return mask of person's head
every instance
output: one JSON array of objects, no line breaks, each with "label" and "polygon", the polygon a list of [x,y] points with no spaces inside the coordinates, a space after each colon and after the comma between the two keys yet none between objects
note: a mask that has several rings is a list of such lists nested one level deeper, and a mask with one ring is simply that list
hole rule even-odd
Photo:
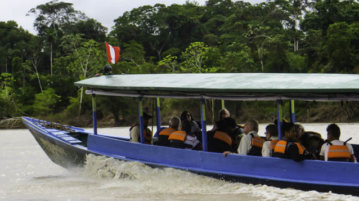
[{"label": "person's head", "polygon": [[174,129],[177,130],[181,130],[181,122],[179,118],[180,117],[175,116],[171,118],[169,122],[169,127]]},{"label": "person's head", "polygon": [[104,75],[111,75],[112,73],[112,66],[110,64],[106,64],[104,68]]},{"label": "person's head", "polygon": [[283,123],[282,126],[282,134],[284,134],[284,137],[289,140],[295,140],[297,139],[296,135],[297,136],[295,131],[294,124],[292,123]]},{"label": "person's head", "polygon": [[219,112],[219,120],[223,120],[222,119],[230,117],[230,113],[227,109],[223,108],[225,109],[221,109]]},{"label": "person's head", "polygon": [[225,132],[229,134],[231,134],[235,129],[237,125],[234,119],[229,117],[228,117],[226,118],[225,118],[217,122],[218,130]]},{"label": "person's head", "polygon": [[298,124],[294,124],[294,129],[296,133],[298,139],[300,139],[304,133],[304,127],[302,125]]},{"label": "person's head", "polygon": [[328,124],[327,131],[327,137],[329,141],[335,140],[339,140],[340,136],[340,128],[335,124],[330,124],[329,126]]},{"label": "person's head", "polygon": [[278,129],[277,131],[277,126],[273,124],[268,124],[270,125],[267,125],[265,129],[266,129],[266,134],[265,132],[266,136],[266,140],[267,138],[268,140],[272,137],[277,137],[278,135],[278,131],[277,133]]},{"label": "person's head", "polygon": [[191,113],[187,111],[183,111],[181,115],[181,121],[192,121],[193,119]]},{"label": "person's head", "polygon": [[258,132],[258,122],[256,120],[252,119],[251,119],[247,121],[244,126],[243,131],[246,135],[247,134],[252,131]]},{"label": "person's head", "polygon": [[149,122],[149,119],[153,117],[145,112],[143,112],[143,122],[145,127],[147,127]]},{"label": "person's head", "polygon": [[308,136],[308,138],[306,140],[306,145],[302,144],[305,146],[306,150],[310,152],[311,153],[318,155],[322,145],[324,142],[324,140],[319,136],[321,135],[310,135],[312,136]]}]

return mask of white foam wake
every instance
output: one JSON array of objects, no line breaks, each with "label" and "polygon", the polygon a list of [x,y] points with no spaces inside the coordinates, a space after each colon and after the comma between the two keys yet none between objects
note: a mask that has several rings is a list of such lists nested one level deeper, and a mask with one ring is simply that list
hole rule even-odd
[{"label": "white foam wake", "polygon": [[195,174],[185,171],[168,168],[152,168],[141,163],[137,162],[127,162],[101,156],[88,155],[84,173],[89,177],[106,180],[103,188],[127,188],[129,193],[159,195],[172,195],[177,198],[180,195],[197,195],[200,200],[210,195],[226,200],[276,200],[328,200],[358,200],[358,197],[328,193],[320,193],[316,191],[303,191],[292,189],[284,189],[263,185],[255,185],[239,183],[233,183]]}]

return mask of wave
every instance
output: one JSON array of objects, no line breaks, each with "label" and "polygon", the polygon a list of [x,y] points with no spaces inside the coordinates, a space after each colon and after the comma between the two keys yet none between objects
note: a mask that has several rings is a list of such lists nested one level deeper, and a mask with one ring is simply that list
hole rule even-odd
[{"label": "wave", "polygon": [[177,200],[173,198],[185,195],[193,195],[189,199],[202,199],[206,197],[227,200],[290,200],[294,201],[299,200],[358,200],[357,196],[334,194],[330,192],[326,193],[320,193],[316,191],[303,191],[288,188],[284,189],[263,185],[255,185],[239,183],[234,183],[208,177],[199,175],[186,171],[179,170],[171,168],[153,168],[138,162],[128,162],[102,156],[88,155],[86,164],[84,170],[86,176],[112,182],[108,182],[102,187],[107,188],[124,188],[128,190],[128,193],[159,195],[172,195],[171,200]]}]

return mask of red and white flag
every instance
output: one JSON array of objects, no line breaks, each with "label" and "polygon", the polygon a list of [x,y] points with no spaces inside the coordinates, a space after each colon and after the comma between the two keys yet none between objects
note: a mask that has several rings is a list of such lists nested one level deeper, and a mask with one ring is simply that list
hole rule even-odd
[{"label": "red and white flag", "polygon": [[114,64],[120,59],[120,47],[116,47],[112,46],[106,42],[105,42],[108,59],[108,62]]}]

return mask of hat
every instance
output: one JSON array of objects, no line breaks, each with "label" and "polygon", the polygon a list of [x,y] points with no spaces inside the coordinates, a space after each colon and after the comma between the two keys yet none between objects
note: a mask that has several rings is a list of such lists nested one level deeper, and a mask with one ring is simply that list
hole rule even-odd
[{"label": "hat", "polygon": [[152,118],[153,117],[145,112],[143,112],[143,118],[148,119]]}]

